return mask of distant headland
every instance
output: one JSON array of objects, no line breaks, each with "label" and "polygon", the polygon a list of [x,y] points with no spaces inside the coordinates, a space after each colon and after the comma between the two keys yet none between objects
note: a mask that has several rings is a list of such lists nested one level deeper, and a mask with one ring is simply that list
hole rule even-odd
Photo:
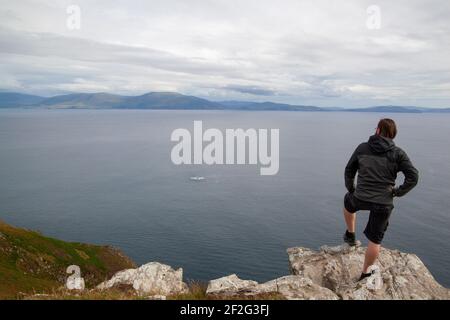
[{"label": "distant headland", "polygon": [[46,97],[39,96],[14,92],[0,92],[0,108],[30,108],[53,109],[129,109],[152,110],[229,110],[264,111],[297,111],[320,112],[369,112],[392,113],[450,113],[450,108],[427,108],[415,106],[395,106],[391,105],[381,106],[375,106],[363,108],[331,108],[308,105],[297,105],[271,102],[233,101],[212,101],[194,96],[186,95],[174,92],[151,92],[137,96],[128,96],[106,93],[75,93]]}]

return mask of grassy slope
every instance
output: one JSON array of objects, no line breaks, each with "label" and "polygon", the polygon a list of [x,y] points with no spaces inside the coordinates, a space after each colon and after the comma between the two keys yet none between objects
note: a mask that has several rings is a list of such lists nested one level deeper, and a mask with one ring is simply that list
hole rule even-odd
[{"label": "grassy slope", "polygon": [[50,292],[63,285],[67,277],[66,268],[70,265],[74,264],[79,266],[87,287],[91,287],[112,276],[115,272],[125,269],[135,267],[133,262],[114,248],[80,243],[67,242],[43,236],[38,232],[12,227],[0,221],[0,299],[20,298],[21,293],[33,293]]},{"label": "grassy slope", "polygon": [[[139,296],[129,287],[106,290],[86,290],[82,292],[75,292],[65,289],[64,285],[69,274],[66,274],[66,268],[70,265],[74,264],[80,267],[87,288],[92,288],[97,284],[109,278],[118,271],[136,267],[132,261],[117,250],[111,247],[61,241],[53,238],[46,237],[37,232],[10,226],[0,220],[0,299],[32,299],[43,300],[47,299],[70,300],[74,299],[91,300],[114,300],[145,299],[146,297]],[[168,299],[182,300],[229,299],[283,299],[278,295],[273,293],[263,294],[256,296],[238,296],[234,297],[206,296],[206,283],[191,282],[189,286],[189,293],[169,296]]]}]

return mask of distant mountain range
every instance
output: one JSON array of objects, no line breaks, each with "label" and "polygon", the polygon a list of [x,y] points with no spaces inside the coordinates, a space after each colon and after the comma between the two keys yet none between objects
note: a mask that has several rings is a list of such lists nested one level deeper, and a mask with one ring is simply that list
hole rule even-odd
[{"label": "distant mountain range", "polygon": [[386,113],[390,112],[401,113],[450,113],[450,108],[425,108],[410,106],[377,106],[366,108],[327,108],[305,105],[296,105],[268,102],[234,101],[223,101],[217,102],[173,92],[152,92],[137,96],[127,96],[105,93],[77,93],[47,97],[11,92],[0,92],[0,108],[37,108],[60,109],[144,109],[187,110],[238,110],[261,111],[300,111],[335,112],[339,111],[344,112],[381,112]]}]

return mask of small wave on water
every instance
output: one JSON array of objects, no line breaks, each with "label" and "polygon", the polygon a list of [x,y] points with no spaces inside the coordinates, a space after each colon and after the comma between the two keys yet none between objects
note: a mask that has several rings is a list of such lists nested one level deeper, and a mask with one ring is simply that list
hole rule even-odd
[{"label": "small wave on water", "polygon": [[206,181],[206,178],[203,176],[191,176],[189,179],[192,181]]}]

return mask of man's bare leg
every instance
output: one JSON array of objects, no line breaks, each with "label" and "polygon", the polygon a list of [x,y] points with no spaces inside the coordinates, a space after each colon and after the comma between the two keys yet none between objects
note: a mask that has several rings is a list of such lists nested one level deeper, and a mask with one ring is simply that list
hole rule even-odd
[{"label": "man's bare leg", "polygon": [[374,264],[378,257],[380,250],[381,246],[380,244],[376,244],[370,241],[369,241],[367,249],[365,255],[365,259],[363,267],[363,273],[368,273],[368,268],[372,265]]},{"label": "man's bare leg", "polygon": [[346,224],[347,226],[347,231],[351,233],[355,233],[356,219],[356,213],[351,213],[344,208],[343,210]]}]

